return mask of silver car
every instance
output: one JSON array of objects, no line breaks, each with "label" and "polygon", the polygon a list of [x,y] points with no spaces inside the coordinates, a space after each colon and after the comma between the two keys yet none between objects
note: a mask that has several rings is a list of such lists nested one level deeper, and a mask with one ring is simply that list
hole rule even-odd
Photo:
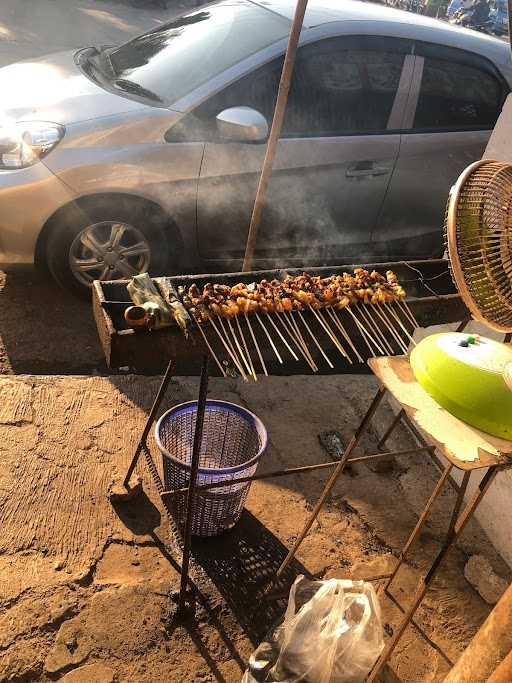
[{"label": "silver car", "polygon": [[[154,273],[239,269],[295,4],[293,0],[222,0],[187,13],[119,47],[92,47],[0,68],[0,259],[5,262],[45,264],[61,285],[83,293],[94,279],[124,278],[148,269]],[[337,262],[421,258],[441,255],[443,211],[449,187],[465,165],[480,157],[512,82],[511,63],[507,43],[434,20],[380,6],[346,0],[309,0],[288,105],[257,244],[255,266],[310,265]]]}]

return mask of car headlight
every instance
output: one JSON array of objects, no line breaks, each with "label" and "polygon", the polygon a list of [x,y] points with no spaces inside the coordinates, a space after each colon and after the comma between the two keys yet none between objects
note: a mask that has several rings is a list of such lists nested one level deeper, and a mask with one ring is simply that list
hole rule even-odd
[{"label": "car headlight", "polygon": [[33,165],[51,151],[58,143],[64,135],[64,128],[58,124],[43,122],[19,122],[0,127],[0,170],[19,169]]}]

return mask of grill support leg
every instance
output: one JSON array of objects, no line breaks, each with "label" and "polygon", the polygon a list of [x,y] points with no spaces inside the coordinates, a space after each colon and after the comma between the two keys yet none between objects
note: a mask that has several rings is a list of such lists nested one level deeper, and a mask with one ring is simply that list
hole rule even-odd
[{"label": "grill support leg", "polygon": [[170,360],[149,414],[147,421],[123,482],[123,486],[128,490],[131,477],[142,452],[143,447],[146,443],[147,437],[151,428],[172,376],[174,362]]},{"label": "grill support leg", "polygon": [[[447,479],[450,475],[453,465],[448,463],[441,477],[438,481],[423,511],[420,516],[416,525],[400,554],[396,565],[384,588],[386,592],[389,590],[390,585],[398,572],[405,559],[407,553],[419,534],[427,518],[432,507],[442,490]],[[455,522],[462,503],[463,494],[458,496],[456,505],[451,518],[450,529]]]},{"label": "grill support leg", "polygon": [[379,441],[377,446],[379,450],[383,448],[391,434],[394,430],[402,418],[405,412],[402,408],[396,415],[392,421],[390,425],[382,437]]},{"label": "grill support leg", "polygon": [[366,683],[376,683],[384,666],[389,659],[402,635],[413,618],[416,611],[423,599],[444,558],[454,542],[458,539],[468,522],[480,503],[499,470],[499,466],[492,466],[487,471],[475,492],[460,515],[458,514],[462,505],[465,489],[464,485],[458,495],[453,515],[447,535],[443,545],[425,577],[420,580],[413,600],[402,621],[395,630],[393,635],[366,681]]},{"label": "grill support leg", "polygon": [[191,547],[192,526],[194,499],[198,473],[205,411],[208,387],[209,374],[208,370],[209,364],[209,359],[207,355],[203,356],[199,391],[196,421],[192,455],[190,477],[187,495],[185,524],[183,542],[183,554],[181,570],[181,579],[177,615],[183,617],[187,612],[187,590],[189,578],[189,571]]},{"label": "grill support leg", "polygon": [[277,579],[281,576],[287,567],[294,558],[297,551],[321,510],[327,498],[339,477],[343,471],[351,454],[358,444],[366,429],[387,391],[385,388],[380,388],[374,398],[367,412],[353,436],[337,466],[326,484],[322,493],[314,509],[292,548],[277,571],[274,579]]}]

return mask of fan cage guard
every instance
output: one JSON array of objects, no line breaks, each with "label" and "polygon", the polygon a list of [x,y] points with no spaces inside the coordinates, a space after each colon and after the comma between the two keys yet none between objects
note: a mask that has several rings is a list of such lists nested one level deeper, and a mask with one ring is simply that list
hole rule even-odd
[{"label": "fan cage guard", "polygon": [[451,190],[448,201],[445,222],[445,234],[450,262],[450,269],[454,282],[473,317],[495,330],[504,333],[512,332],[512,165],[490,160],[481,160],[467,167]]}]

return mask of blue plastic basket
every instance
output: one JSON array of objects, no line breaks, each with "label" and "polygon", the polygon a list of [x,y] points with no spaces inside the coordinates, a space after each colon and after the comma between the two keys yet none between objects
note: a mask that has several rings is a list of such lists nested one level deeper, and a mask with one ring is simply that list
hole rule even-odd
[{"label": "blue plastic basket", "polygon": [[[267,446],[267,432],[261,420],[251,412],[233,403],[215,400],[207,400],[206,404],[197,485],[225,481],[227,485],[207,491],[196,493],[193,500],[192,534],[199,536],[209,536],[216,535],[233,526],[240,518],[251,483],[231,484],[234,479],[253,475]],[[163,458],[164,487],[169,490],[179,489],[188,486],[197,411],[197,400],[178,405],[165,413],[156,424],[155,431],[156,442]],[[179,521],[183,524],[186,510],[186,496],[180,496],[175,499]]]}]

